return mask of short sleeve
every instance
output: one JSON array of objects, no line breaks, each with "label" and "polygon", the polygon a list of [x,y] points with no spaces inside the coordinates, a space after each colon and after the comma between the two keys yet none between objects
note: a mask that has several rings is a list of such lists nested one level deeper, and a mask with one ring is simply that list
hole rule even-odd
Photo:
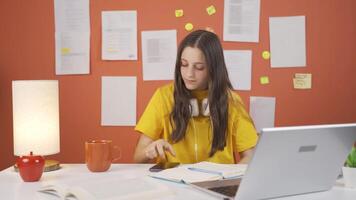
[{"label": "short sleeve", "polygon": [[233,141],[235,145],[235,146],[234,150],[238,152],[242,152],[255,146],[256,146],[258,138],[257,132],[254,126],[253,122],[251,118],[244,108],[242,101],[237,110],[235,122],[233,122],[233,127],[235,134],[233,134]]},{"label": "short sleeve", "polygon": [[151,99],[146,108],[135,128],[135,130],[144,134],[154,140],[155,140],[159,139],[161,134],[163,130],[162,117],[162,116],[161,96],[159,88],[154,94]]}]

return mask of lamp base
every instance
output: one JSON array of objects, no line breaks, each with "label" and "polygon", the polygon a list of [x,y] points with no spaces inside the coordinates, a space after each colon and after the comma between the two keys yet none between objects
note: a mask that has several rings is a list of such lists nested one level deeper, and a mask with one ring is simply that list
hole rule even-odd
[{"label": "lamp base", "polygon": [[[59,161],[53,160],[45,160],[44,172],[54,171],[59,169],[61,168],[60,165]],[[14,168],[17,173],[18,171],[18,167],[15,163]]]},{"label": "lamp base", "polygon": [[55,160],[45,160],[45,163],[44,172],[53,171],[57,170],[61,168],[60,165],[59,161]]}]

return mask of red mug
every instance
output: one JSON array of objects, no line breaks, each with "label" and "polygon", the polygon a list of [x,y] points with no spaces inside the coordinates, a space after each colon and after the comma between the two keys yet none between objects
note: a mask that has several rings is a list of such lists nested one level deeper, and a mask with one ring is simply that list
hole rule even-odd
[{"label": "red mug", "polygon": [[118,149],[119,151],[118,147],[112,145],[112,141],[110,140],[91,140],[93,141],[89,141],[85,142],[85,156],[86,164],[89,170],[93,172],[102,172],[107,171],[110,167],[112,162],[117,160],[120,159],[121,155],[121,151],[120,150],[120,154],[117,158],[113,158],[112,153],[113,153],[113,149]]}]

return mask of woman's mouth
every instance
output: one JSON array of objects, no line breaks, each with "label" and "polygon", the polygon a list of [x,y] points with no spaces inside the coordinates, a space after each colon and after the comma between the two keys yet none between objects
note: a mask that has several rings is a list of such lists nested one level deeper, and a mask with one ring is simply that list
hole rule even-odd
[{"label": "woman's mouth", "polygon": [[186,80],[186,83],[193,84],[197,81],[195,80]]}]

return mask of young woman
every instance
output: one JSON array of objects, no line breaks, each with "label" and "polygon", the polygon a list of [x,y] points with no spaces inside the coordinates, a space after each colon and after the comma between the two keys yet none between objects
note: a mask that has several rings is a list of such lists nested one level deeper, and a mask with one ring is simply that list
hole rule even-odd
[{"label": "young woman", "polygon": [[225,64],[222,46],[216,34],[202,30],[196,30],[185,37],[178,48],[174,82],[158,89],[151,99],[135,129],[141,134],[133,157],[136,162],[150,162],[157,158],[172,162],[191,163],[206,161],[221,163],[236,163],[234,153],[238,153],[240,157],[240,163],[247,163],[250,159],[258,138],[252,121],[249,115],[245,110],[242,102],[239,96],[233,92]]}]

